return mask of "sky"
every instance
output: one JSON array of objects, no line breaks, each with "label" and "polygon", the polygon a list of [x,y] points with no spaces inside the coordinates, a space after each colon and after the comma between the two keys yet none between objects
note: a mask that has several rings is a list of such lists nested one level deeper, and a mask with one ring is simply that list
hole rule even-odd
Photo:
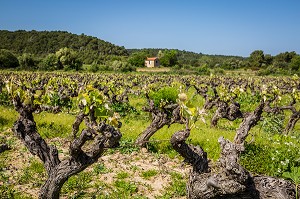
[{"label": "sky", "polygon": [[265,54],[277,55],[281,52],[292,51],[300,54],[300,0],[48,0],[0,0],[0,29],[13,31],[18,30],[27,30],[48,31],[57,30],[66,31],[76,34],[82,34],[94,36],[114,44],[128,48],[163,48],[184,50],[207,54],[248,56],[255,50],[263,50]]}]

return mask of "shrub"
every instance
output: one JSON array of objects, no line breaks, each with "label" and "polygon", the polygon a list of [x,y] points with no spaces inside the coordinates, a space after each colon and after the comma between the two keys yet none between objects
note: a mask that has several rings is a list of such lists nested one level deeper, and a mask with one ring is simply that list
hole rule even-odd
[{"label": "shrub", "polygon": [[40,69],[45,70],[51,71],[60,69],[58,63],[58,59],[56,55],[51,53],[52,54],[48,54],[42,61],[39,67]]},{"label": "shrub", "polygon": [[80,70],[82,66],[82,62],[79,60],[77,52],[69,48],[65,48],[67,47],[63,48],[62,48],[56,52],[56,55],[58,59],[58,63],[59,67],[64,69],[65,70],[76,70],[76,71]]},{"label": "shrub", "polygon": [[90,67],[89,70],[90,72],[94,72],[94,73],[98,71],[99,71],[100,67],[99,66],[96,62],[93,62]]},{"label": "shrub", "polygon": [[161,103],[176,103],[176,98],[177,100],[178,96],[179,93],[177,89],[172,87],[164,87],[157,91],[154,91],[150,92],[149,97],[154,101],[154,105],[157,107],[160,107],[161,105]]},{"label": "shrub", "polygon": [[19,57],[18,58],[20,67],[24,69],[35,69],[37,65],[37,61],[32,54],[25,53],[23,54]]},{"label": "shrub", "polygon": [[4,49],[0,49],[0,68],[15,68],[19,66],[19,62],[16,56],[8,50]]}]

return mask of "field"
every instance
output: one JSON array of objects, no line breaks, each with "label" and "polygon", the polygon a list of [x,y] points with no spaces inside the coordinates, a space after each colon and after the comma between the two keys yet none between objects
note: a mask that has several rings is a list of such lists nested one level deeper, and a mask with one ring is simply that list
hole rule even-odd
[{"label": "field", "polygon": [[[117,147],[105,147],[105,151],[99,155],[99,159],[74,175],[70,176],[62,186],[60,194],[61,198],[186,198],[186,185],[192,166],[171,146],[170,139],[174,133],[186,129],[186,124],[178,120],[188,121],[190,134],[186,141],[188,144],[199,145],[207,154],[211,168],[217,165],[222,151],[218,142],[220,136],[233,142],[239,128],[247,114],[252,112],[263,102],[264,108],[258,122],[250,128],[244,144],[245,150],[239,155],[239,163],[253,175],[265,175],[288,179],[285,174],[300,166],[300,127],[297,122],[299,118],[294,119],[295,125],[291,127],[291,116],[299,111],[299,99],[300,94],[298,77],[238,77],[196,76],[128,74],[90,74],[3,72],[0,76],[1,89],[0,100],[0,144],[6,143],[11,149],[0,153],[0,195],[5,198],[37,198],[41,188],[47,179],[49,171],[44,168],[44,162],[25,147],[26,139],[18,138],[12,128],[16,123],[29,118],[23,115],[31,108],[37,131],[46,143],[56,146],[61,162],[73,156],[70,145],[74,144],[74,140],[79,140],[84,129],[91,129],[94,121],[99,125],[103,122],[119,130],[122,136]],[[150,138],[137,143],[137,139],[161,114],[165,114],[167,122],[155,131]],[[81,149],[85,152],[92,149],[94,139],[84,141]],[[74,123],[82,112],[87,118],[78,125],[79,130],[74,131]],[[173,106],[180,107],[180,119],[174,117]],[[235,113],[232,108],[237,102],[238,108]],[[177,98],[184,93],[188,99]]]}]

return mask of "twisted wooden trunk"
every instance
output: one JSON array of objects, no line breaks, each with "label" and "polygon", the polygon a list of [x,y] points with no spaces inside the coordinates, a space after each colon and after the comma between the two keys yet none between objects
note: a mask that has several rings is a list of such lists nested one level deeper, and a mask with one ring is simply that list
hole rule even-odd
[{"label": "twisted wooden trunk", "polygon": [[288,181],[266,176],[253,176],[244,168],[239,163],[239,159],[240,153],[244,151],[244,142],[250,129],[257,124],[262,114],[265,103],[262,101],[256,109],[251,113],[246,115],[237,132],[233,142],[226,140],[222,137],[218,140],[221,147],[221,153],[218,163],[212,168],[210,168],[208,162],[206,152],[199,146],[190,145],[185,143],[185,140],[190,136],[190,130],[187,128],[184,130],[174,133],[170,141],[174,149],[184,157],[186,162],[192,165],[193,169],[190,174],[187,184],[187,197],[190,199],[207,199],[211,198],[230,199],[283,199],[296,199],[294,185]]}]

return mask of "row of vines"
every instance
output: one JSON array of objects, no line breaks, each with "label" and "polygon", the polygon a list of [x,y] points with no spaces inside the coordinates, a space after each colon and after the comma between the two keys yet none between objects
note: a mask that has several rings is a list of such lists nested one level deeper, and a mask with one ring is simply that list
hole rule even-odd
[{"label": "row of vines", "polygon": [[[14,134],[21,140],[31,153],[39,157],[42,162],[47,173],[47,179],[40,189],[39,198],[59,198],[60,190],[69,177],[82,171],[94,163],[102,156],[106,149],[118,147],[122,137],[122,119],[130,113],[138,117],[140,111],[149,113],[150,124],[136,138],[133,144],[139,147],[147,147],[151,141],[151,137],[162,128],[176,123],[182,125],[182,130],[175,132],[169,139],[170,144],[184,159],[193,168],[187,183],[187,198],[297,198],[298,190],[297,186],[300,181],[300,159],[299,140],[300,134],[297,128],[297,123],[300,118],[300,79],[296,76],[291,77],[257,78],[211,76],[207,77],[198,76],[122,74],[34,73],[0,72],[0,100],[1,106],[13,106],[19,115],[13,127]],[[74,115],[75,119],[70,136],[69,157],[61,160],[56,146],[48,144],[39,133],[35,120],[35,115],[45,111],[56,114],[62,112]],[[206,134],[196,129],[196,126],[207,121],[212,128],[218,128],[221,121],[237,122],[238,126],[233,141],[221,137],[217,140],[220,146],[220,153],[217,161],[210,162],[207,152],[190,138],[190,133]],[[264,156],[251,137],[255,133],[262,133],[261,129],[269,135],[270,139],[279,140],[285,143],[285,158],[274,155],[271,160],[266,159],[262,164],[272,165],[268,170],[260,170],[255,164],[256,156]],[[146,101],[141,110],[133,104],[131,100],[140,98]],[[5,143],[0,143],[3,151],[9,148]],[[277,151],[270,147],[269,151]]]}]

